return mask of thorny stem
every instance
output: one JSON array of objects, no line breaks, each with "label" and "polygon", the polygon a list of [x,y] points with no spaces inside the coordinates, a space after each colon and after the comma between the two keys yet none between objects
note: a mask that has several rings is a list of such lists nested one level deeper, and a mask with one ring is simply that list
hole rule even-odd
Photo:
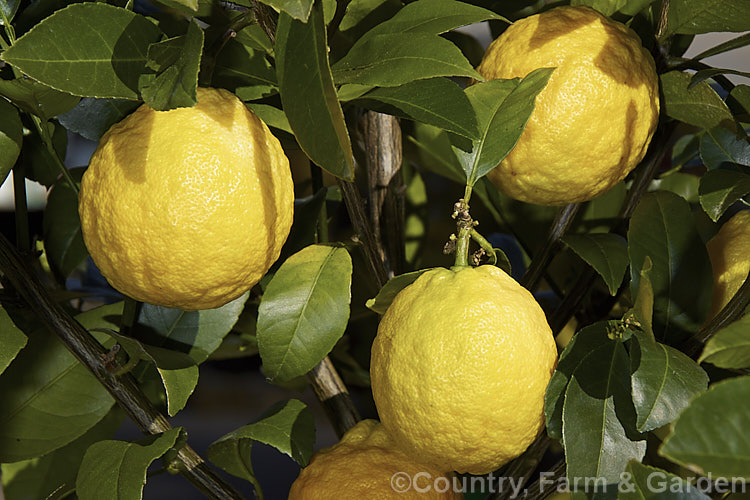
[{"label": "thorny stem", "polygon": [[[107,351],[89,334],[87,330],[54,301],[38,276],[28,271],[20,254],[12,247],[4,236],[0,235],[0,268],[4,277],[4,284],[15,289],[31,310],[35,312],[50,331],[54,332],[77,359],[94,375],[126,413],[145,434],[159,434],[172,428],[165,416],[157,410],[139,388],[134,378],[128,374],[121,376],[115,376],[104,362],[107,357]],[[176,458],[181,464],[180,471],[189,481],[211,499],[231,500],[242,499],[242,495],[215,473],[193,449],[186,445],[177,451]]]}]

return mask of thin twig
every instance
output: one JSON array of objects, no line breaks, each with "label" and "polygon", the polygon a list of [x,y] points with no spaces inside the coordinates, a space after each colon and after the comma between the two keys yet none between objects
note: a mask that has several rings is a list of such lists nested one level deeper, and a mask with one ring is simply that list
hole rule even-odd
[{"label": "thin twig", "polygon": [[268,6],[258,1],[252,0],[251,2],[252,10],[255,15],[255,18],[259,25],[267,35],[273,45],[275,45],[276,24],[275,17],[275,12]]},{"label": "thin twig", "polygon": [[[544,431],[527,449],[523,454],[508,464],[502,471],[502,476],[513,478],[514,480],[513,484],[521,487],[527,483],[531,477],[552,441]],[[513,497],[514,489],[504,489],[489,496],[486,500],[507,500]]]},{"label": "thin twig", "polygon": [[580,207],[581,203],[573,203],[560,208],[553,222],[546,240],[541,250],[536,253],[520,282],[524,287],[532,291],[536,288],[548,265],[561,245],[561,238],[570,227]]},{"label": "thin twig", "polygon": [[[65,345],[74,355],[99,381],[108,391],[119,405],[145,434],[158,434],[172,429],[165,416],[157,410],[139,388],[134,378],[130,375],[116,376],[108,370],[103,361],[107,352],[86,330],[57,303],[53,300],[38,276],[28,271],[21,256],[10,244],[4,236],[0,235],[0,269],[5,277],[7,286],[12,286],[16,292],[37,315],[46,326],[60,338]],[[186,445],[178,450],[176,459],[183,464],[179,471],[195,486],[211,499],[243,499],[242,495],[215,473],[193,449]]]}]

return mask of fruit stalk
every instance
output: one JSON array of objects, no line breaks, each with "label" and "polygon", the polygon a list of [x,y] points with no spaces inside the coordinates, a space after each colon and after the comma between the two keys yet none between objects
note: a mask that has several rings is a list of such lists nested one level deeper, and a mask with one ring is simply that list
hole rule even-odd
[{"label": "fruit stalk", "polygon": [[[35,312],[48,328],[54,332],[71,352],[99,381],[108,391],[120,406],[145,434],[157,434],[170,430],[171,426],[165,416],[156,409],[140,389],[131,375],[116,376],[106,368],[104,361],[107,351],[71,316],[57,303],[52,298],[38,276],[28,271],[21,256],[12,246],[4,236],[0,235],[0,269],[5,279],[4,284],[14,288],[31,310]],[[197,488],[210,498],[219,500],[242,499],[242,495],[215,473],[193,449],[186,445],[177,452],[177,459],[182,465],[180,472]]]}]

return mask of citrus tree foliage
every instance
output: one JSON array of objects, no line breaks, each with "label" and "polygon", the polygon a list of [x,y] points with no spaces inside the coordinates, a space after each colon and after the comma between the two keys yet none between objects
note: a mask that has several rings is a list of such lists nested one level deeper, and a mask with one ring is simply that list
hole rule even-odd
[{"label": "citrus tree foliage", "polygon": [[[539,444],[563,464],[557,476],[601,478],[600,484],[621,485],[620,497],[649,498],[649,474],[656,472],[700,498],[681,477],[710,474],[750,479],[747,400],[750,396],[750,320],[743,316],[750,294],[747,287],[711,322],[712,270],[705,244],[731,215],[750,202],[750,88],[742,71],[711,67],[704,59],[750,44],[750,3],[745,0],[572,0],[629,25],[655,57],[660,78],[661,120],[645,160],[630,176],[603,196],[575,208],[564,237],[554,232],[556,209],[517,202],[497,192],[484,176],[512,150],[554,68],[540,69],[521,79],[485,82],[475,70],[483,51],[476,39],[457,28],[481,22],[496,36],[511,22],[541,9],[544,1],[334,0],[177,0],[86,2],[67,0],[0,0],[0,182],[14,171],[17,186],[25,176],[50,188],[37,252],[32,252],[24,196],[16,197],[17,244],[30,271],[45,274],[44,286],[111,356],[106,361],[130,376],[160,412],[173,416],[189,405],[202,364],[228,358],[260,356],[268,383],[303,388],[307,373],[328,362],[362,398],[370,398],[368,373],[370,334],[397,293],[429,268],[452,263],[440,253],[450,234],[452,205],[468,185],[474,192],[473,216],[481,219],[489,260],[531,287],[544,307],[562,353],[545,397],[546,431]],[[81,169],[64,169],[67,131],[93,141],[143,102],[159,111],[194,105],[198,85],[230,89],[270,126],[300,168],[292,231],[277,263],[251,292],[219,309],[189,312],[136,303],[108,289],[72,293],[65,290],[66,278],[88,267],[76,206]],[[150,465],[160,459],[167,471],[180,472],[179,452],[190,439],[190,429],[171,429],[129,443],[112,438],[123,420],[122,408],[39,314],[14,292],[11,264],[3,257],[0,274],[0,459],[6,499],[61,497],[74,492],[80,499],[140,499]],[[215,467],[246,481],[246,494],[262,495],[263,478],[255,477],[250,451],[254,440],[272,446],[304,466],[313,452],[316,428],[310,410],[291,393],[253,422],[215,439],[206,456]],[[683,56],[695,34],[730,31],[738,34],[690,59]],[[387,116],[398,117],[400,140],[385,147],[368,127]],[[376,172],[373,157],[384,151],[404,160],[391,173]],[[534,468],[510,467],[504,471],[532,481]],[[542,281],[521,279],[527,267],[541,269]],[[92,308],[86,298],[103,295],[110,304]]]}]

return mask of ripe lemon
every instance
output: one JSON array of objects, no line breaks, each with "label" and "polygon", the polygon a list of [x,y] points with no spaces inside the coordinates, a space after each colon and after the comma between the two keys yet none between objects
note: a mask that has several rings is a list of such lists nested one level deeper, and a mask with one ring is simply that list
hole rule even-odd
[{"label": "ripe lemon", "polygon": [[223,89],[199,88],[197,106],[160,112],[143,105],[104,134],[81,182],[79,210],[84,241],[95,263],[114,288],[137,300],[191,311],[218,307],[238,297],[258,282],[278,256],[290,229],[293,212],[293,187],[288,161],[278,141],[263,122],[247,109],[237,97]]},{"label": "ripe lemon", "polygon": [[524,77],[533,70],[544,67],[556,67],[545,89],[537,96],[534,110],[515,148],[489,175],[489,179],[508,196],[527,202],[543,205],[559,205],[588,200],[600,195],[622,180],[642,159],[656,127],[659,113],[658,82],[654,61],[634,32],[622,24],[609,20],[591,8],[563,6],[522,19],[512,25],[488,47],[478,71],[487,79]]},{"label": "ripe lemon", "polygon": [[463,498],[460,482],[454,483],[452,474],[445,474],[414,461],[397,449],[381,425],[376,420],[366,420],[360,422],[347,432],[338,444],[315,453],[309,465],[302,470],[290,489],[288,500],[353,499],[369,500],[390,499],[425,499],[446,500]]},{"label": "ripe lemon", "polygon": [[406,453],[439,469],[478,474],[488,473],[521,454],[535,438],[543,427],[543,401],[546,387],[556,364],[557,352],[554,339],[543,312],[531,294],[499,268],[487,265],[475,268],[432,269],[426,272],[397,295],[382,318],[373,344],[370,369],[373,395],[382,424]]},{"label": "ripe lemon", "polygon": [[712,305],[708,316],[708,320],[714,317],[731,299],[743,284],[750,270],[750,211],[742,210],[725,222],[719,231],[706,245],[712,266],[714,281]]}]

